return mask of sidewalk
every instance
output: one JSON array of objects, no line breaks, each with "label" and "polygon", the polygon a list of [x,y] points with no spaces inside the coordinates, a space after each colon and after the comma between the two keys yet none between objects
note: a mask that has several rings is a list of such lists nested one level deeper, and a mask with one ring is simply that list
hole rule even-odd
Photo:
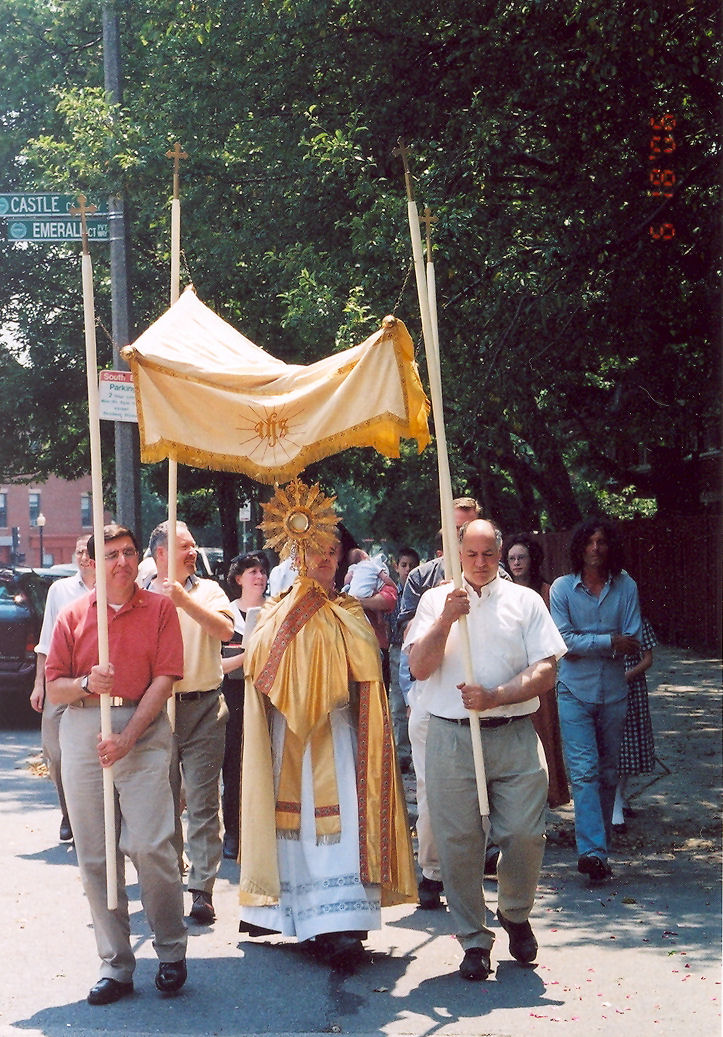
[{"label": "sidewalk", "polygon": [[[153,988],[156,962],[135,886],[131,886],[132,934],[138,960],[135,996],[108,1007],[90,1007],[84,997],[97,976],[96,949],[71,847],[57,843],[59,816],[50,782],[34,775],[27,763],[40,747],[38,731],[3,731],[0,740],[0,806],[4,964],[0,974],[0,1035],[166,1034],[294,1034],[483,1035],[620,1034],[711,1037],[720,1033],[721,961],[720,814],[720,701],[718,664],[685,653],[660,650],[649,685],[661,684],[652,701],[659,759],[672,771],[634,780],[635,826],[613,855],[615,878],[610,884],[592,890],[577,872],[575,847],[567,844],[572,824],[571,807],[551,813],[551,828],[559,841],[548,846],[533,923],[541,947],[537,966],[521,969],[509,956],[505,934],[499,934],[492,960],[497,972],[484,984],[465,983],[456,974],[461,955],[455,940],[446,933],[447,913],[418,911],[409,906],[384,910],[384,929],[369,936],[369,961],[348,977],[312,961],[294,944],[280,939],[240,941],[237,931],[237,865],[224,860],[214,898],[219,920],[210,929],[190,925],[189,980],[179,998],[163,1000]],[[491,881],[485,887],[492,918],[496,907],[496,886]]]}]

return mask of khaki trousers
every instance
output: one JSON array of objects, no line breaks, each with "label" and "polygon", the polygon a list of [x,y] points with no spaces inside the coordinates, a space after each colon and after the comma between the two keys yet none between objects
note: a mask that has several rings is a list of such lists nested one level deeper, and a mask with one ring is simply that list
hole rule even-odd
[{"label": "khaki trousers", "polygon": [[[483,880],[486,840],[479,811],[470,728],[431,715],[427,738],[426,767],[426,792],[447,902],[458,939],[464,949],[475,947],[491,949],[495,933],[486,926]],[[525,922],[532,909],[544,853],[546,804],[548,784],[544,751],[528,716],[503,727],[481,729],[492,828],[500,851],[498,866],[498,903],[501,913],[512,922]]]},{"label": "khaki trousers", "polygon": [[418,814],[416,826],[418,845],[417,859],[423,877],[437,881],[441,880],[439,857],[432,829],[427,798],[426,783],[426,743],[430,714],[419,705],[415,685],[409,695],[410,711],[408,727],[413,763],[416,779],[416,794]]},{"label": "khaki trousers", "polygon": [[212,892],[222,853],[220,810],[220,777],[225,751],[225,731],[229,712],[219,688],[194,700],[176,701],[176,717],[170,771],[170,782],[174,800],[175,820],[174,844],[179,862],[182,862],[184,844],[181,817],[181,791],[185,797],[187,817],[186,836],[190,866],[187,888]]},{"label": "khaki trousers", "polygon": [[[63,714],[60,726],[63,781],[84,891],[89,901],[101,965],[100,976],[129,983],[136,963],[131,948],[127,893],[125,883],[125,856],[131,860],[137,871],[143,907],[154,935],[153,946],[160,961],[178,961],[185,957],[187,937],[183,916],[183,891],[172,841],[174,818],[168,772],[171,750],[171,734],[165,710],[148,728],[128,755],[113,766],[116,814],[117,911],[107,910],[103,776],[96,749],[100,722],[100,709],[69,706]],[[132,715],[133,707],[115,707],[111,709],[112,730],[121,732]]]}]

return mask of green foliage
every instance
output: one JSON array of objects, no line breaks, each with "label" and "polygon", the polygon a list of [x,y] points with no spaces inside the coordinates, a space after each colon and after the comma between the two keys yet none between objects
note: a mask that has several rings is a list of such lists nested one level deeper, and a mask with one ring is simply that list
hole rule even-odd
[{"label": "green foliage", "polygon": [[[110,106],[103,93],[101,5],[87,0],[1,0],[2,190],[32,188],[125,192],[130,219],[135,318],[140,331],[167,306],[171,164],[164,153],[177,139],[189,154],[181,170],[185,271],[203,300],[260,345],[286,361],[304,364],[363,340],[392,310],[407,323],[423,360],[400,161],[391,153],[400,135],[409,142],[417,198],[432,209],[446,423],[455,493],[473,493],[506,528],[564,528],[593,505],[615,514],[646,513],[665,497],[667,465],[681,466],[698,431],[715,422],[718,405],[720,240],[717,208],[719,27],[714,3],[493,2],[457,0],[429,9],[403,0],[391,6],[374,0],[165,0],[118,3],[125,72],[124,101]],[[1,470],[78,471],[85,462],[79,272],[73,248],[1,245],[3,325],[17,329],[2,358],[2,371],[22,395],[26,426],[8,394],[1,404],[5,426],[19,431],[0,454]],[[310,474],[338,492],[365,535],[430,546],[439,521],[434,450],[396,462],[355,450],[315,466]],[[649,197],[650,118],[675,114],[674,197]],[[94,248],[99,318],[109,328],[107,257]],[[204,514],[213,480],[207,473],[183,473]],[[676,225],[673,241],[652,241],[648,228],[657,221]],[[637,468],[636,449],[647,446],[654,463],[647,476]],[[233,494],[245,494],[244,480],[235,480]],[[251,487],[255,503],[267,491]],[[108,339],[99,336],[104,364]]]}]

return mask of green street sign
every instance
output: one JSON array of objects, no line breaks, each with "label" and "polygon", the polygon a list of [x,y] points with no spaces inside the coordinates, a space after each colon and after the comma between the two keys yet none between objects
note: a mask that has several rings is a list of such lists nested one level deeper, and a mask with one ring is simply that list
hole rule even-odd
[{"label": "green street sign", "polygon": [[[0,193],[0,218],[15,218],[41,217],[45,219],[67,219],[70,208],[78,208],[78,195],[58,194],[46,192],[36,192],[34,193]],[[101,212],[99,206],[99,212],[93,216],[108,216],[107,210]]]},{"label": "green street sign", "polygon": [[[82,241],[82,227],[81,220],[77,218],[54,218],[25,219],[21,220],[13,219],[7,222],[7,240],[53,243],[78,242]],[[110,238],[108,217],[104,219],[88,219],[87,230],[89,240],[106,241]]]}]

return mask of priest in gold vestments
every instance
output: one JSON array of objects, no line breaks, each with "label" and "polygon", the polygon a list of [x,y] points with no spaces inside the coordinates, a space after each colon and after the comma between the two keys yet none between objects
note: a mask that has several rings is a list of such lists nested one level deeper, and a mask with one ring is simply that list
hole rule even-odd
[{"label": "priest in gold vestments", "polygon": [[263,607],[247,647],[244,666],[246,679],[241,795],[240,857],[240,931],[252,936],[273,932],[307,941],[332,965],[347,963],[359,955],[368,930],[381,928],[381,906],[416,901],[416,882],[406,808],[397,763],[376,637],[357,600],[336,592],[334,581],[338,560],[338,541],[330,539],[322,550],[307,550],[299,578],[287,592]]}]

